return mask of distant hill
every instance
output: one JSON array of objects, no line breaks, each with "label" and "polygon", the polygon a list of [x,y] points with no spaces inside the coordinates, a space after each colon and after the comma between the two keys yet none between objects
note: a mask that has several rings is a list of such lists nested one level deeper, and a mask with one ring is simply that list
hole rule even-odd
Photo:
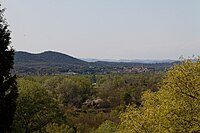
[{"label": "distant hill", "polygon": [[141,61],[136,60],[135,62],[123,61],[114,62],[110,61],[98,61],[94,60],[93,62],[88,62],[62,53],[49,51],[37,54],[34,54],[26,52],[18,51],[20,52],[15,52],[14,64],[14,68],[13,73],[17,74],[18,75],[55,75],[62,74],[66,75],[72,74],[70,75],[79,74],[101,74],[114,73],[119,72],[125,70],[123,69],[139,68],[143,66],[148,69],[158,71],[168,69],[175,64],[179,63],[180,62],[164,61],[157,62],[149,61],[150,60],[139,62]]},{"label": "distant hill", "polygon": [[153,60],[152,58],[152,60],[148,59],[133,59],[135,60],[127,59],[119,59],[121,60],[113,59],[102,59],[88,58],[81,58],[81,60],[88,62],[97,62],[99,61],[104,62],[108,62],[123,63],[140,63],[147,64],[166,63],[172,63],[177,61],[178,60],[165,59],[161,60],[163,59],[158,60],[157,58],[157,60]]},{"label": "distant hill", "polygon": [[14,60],[15,64],[30,64],[28,63],[35,64],[66,64],[79,65],[83,65],[88,63],[86,62],[81,60],[68,55],[56,52],[48,51],[42,53],[36,54],[34,54],[26,52],[25,52],[20,51],[15,53],[15,57]]}]

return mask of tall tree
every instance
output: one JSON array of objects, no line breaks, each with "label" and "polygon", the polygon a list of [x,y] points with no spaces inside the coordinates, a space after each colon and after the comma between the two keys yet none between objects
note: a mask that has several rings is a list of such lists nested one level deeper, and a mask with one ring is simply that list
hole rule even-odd
[{"label": "tall tree", "polygon": [[12,32],[8,29],[8,25],[5,19],[3,14],[5,10],[1,8],[1,3],[0,6],[0,132],[5,133],[11,132],[12,123],[14,115],[16,108],[16,99],[18,95],[17,88],[17,84],[15,80],[16,78],[16,76],[12,76],[10,71],[13,67],[14,59],[14,51],[12,47],[10,45],[11,41],[10,33]]}]

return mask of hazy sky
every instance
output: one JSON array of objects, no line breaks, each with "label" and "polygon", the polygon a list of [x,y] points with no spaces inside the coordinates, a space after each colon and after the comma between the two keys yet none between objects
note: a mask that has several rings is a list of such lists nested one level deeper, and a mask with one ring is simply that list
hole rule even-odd
[{"label": "hazy sky", "polygon": [[25,51],[37,53],[48,50],[59,51],[77,57],[88,58],[131,59],[177,59],[181,56],[185,56],[200,55],[200,0],[2,0],[2,7],[8,8],[6,9],[5,16],[10,26],[9,28],[12,32],[12,44],[17,51]]}]

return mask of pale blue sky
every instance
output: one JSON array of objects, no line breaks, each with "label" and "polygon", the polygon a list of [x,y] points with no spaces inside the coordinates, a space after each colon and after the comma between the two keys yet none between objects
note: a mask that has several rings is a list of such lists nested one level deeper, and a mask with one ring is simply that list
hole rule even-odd
[{"label": "pale blue sky", "polygon": [[200,0],[2,0],[2,7],[8,8],[6,9],[5,16],[10,26],[9,28],[12,32],[12,44],[16,50],[21,51],[21,50],[31,52],[37,53],[48,50],[59,51],[76,57],[87,58],[98,58],[121,59],[177,59],[182,55],[186,57],[200,54]]}]

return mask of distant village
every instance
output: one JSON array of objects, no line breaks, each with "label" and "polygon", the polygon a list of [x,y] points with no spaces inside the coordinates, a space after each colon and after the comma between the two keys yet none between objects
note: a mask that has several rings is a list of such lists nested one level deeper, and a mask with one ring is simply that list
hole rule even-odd
[{"label": "distant village", "polygon": [[113,73],[119,73],[117,74],[123,73],[136,74],[150,72],[155,71],[155,68],[148,68],[143,66],[145,65],[142,65],[137,67],[136,66],[132,66],[114,67],[107,67],[89,66],[85,67],[87,68],[82,69],[76,68],[76,69],[71,68],[71,69],[60,68],[60,70],[55,70],[47,69],[43,68],[37,69],[33,67],[29,67],[28,69],[22,69],[23,71],[13,72],[19,75],[72,75],[89,74],[101,74],[101,75]]},{"label": "distant village", "polygon": [[[155,71],[155,68],[148,68],[144,67],[144,65],[139,66],[141,67],[113,67],[109,69],[109,70],[105,68],[101,68],[100,71],[96,72],[98,71],[95,72],[95,74],[103,74],[116,73],[131,73],[133,74],[144,73],[152,71]],[[63,73],[61,74],[68,75],[77,75],[81,73],[72,72],[74,71],[70,71],[68,72]],[[88,71],[86,74],[94,74],[93,72],[95,71],[95,69],[96,68],[92,66],[88,67],[92,70],[94,70],[94,71]]]},{"label": "distant village", "polygon": [[117,73],[132,73],[136,74],[139,73],[143,73],[151,71],[155,71],[154,70],[153,68],[149,69],[144,67],[144,65],[140,66],[142,67],[123,67],[123,69],[122,70],[118,70]]}]

